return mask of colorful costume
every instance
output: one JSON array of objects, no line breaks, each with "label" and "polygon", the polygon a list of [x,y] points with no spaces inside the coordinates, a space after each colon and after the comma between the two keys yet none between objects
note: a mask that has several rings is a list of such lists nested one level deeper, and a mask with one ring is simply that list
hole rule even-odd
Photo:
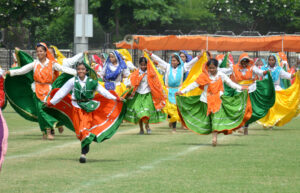
[{"label": "colorful costume", "polygon": [[[61,119],[66,116],[64,124],[69,128],[75,131],[77,138],[81,141],[82,147],[89,145],[92,141],[101,142],[112,137],[122,122],[123,118],[123,103],[119,101],[116,101],[117,97],[116,93],[113,91],[110,92],[105,89],[95,80],[89,77],[85,76],[84,80],[82,80],[78,77],[74,77],[67,81],[60,89],[56,89],[52,91],[48,100],[48,104],[50,108],[47,108],[47,111],[58,119]],[[93,95],[96,91],[100,94]],[[72,95],[68,94],[72,91]]]},{"label": "colorful costume", "polygon": [[[274,105],[275,99],[275,92],[272,80],[270,76],[271,75],[267,75],[265,79],[260,81],[256,81],[257,77],[263,77],[265,72],[254,65],[252,59],[248,56],[249,55],[245,53],[240,56],[238,64],[232,66],[229,70],[231,75],[231,79],[236,83],[243,86],[248,86],[249,91],[248,92],[250,97],[252,109],[252,114],[251,119],[247,122],[246,127],[251,123],[256,121],[265,116],[270,108]],[[224,85],[225,90],[224,95],[229,96],[233,96],[238,93],[226,85]],[[246,68],[242,68],[241,62],[243,59],[247,59],[250,61]]]},{"label": "colorful costume", "polygon": [[178,121],[180,121],[180,118],[178,114],[177,109],[175,97],[175,93],[180,90],[179,89],[179,88],[183,82],[184,78],[184,73],[190,71],[194,64],[198,61],[198,57],[193,58],[190,62],[184,64],[179,55],[177,54],[176,54],[180,60],[180,63],[176,68],[172,67],[171,62],[171,57],[169,63],[166,62],[153,53],[150,57],[154,60],[157,61],[162,70],[165,75],[164,80],[165,78],[165,86],[167,87],[168,93],[168,99],[166,103],[166,106],[164,110],[170,117],[169,122],[172,123]]},{"label": "colorful costume", "polygon": [[251,109],[250,100],[246,91],[240,93],[232,97],[226,96],[223,95],[224,88],[222,87],[224,82],[234,89],[241,90],[241,86],[233,82],[223,73],[219,71],[215,76],[209,75],[206,69],[197,79],[196,81],[181,91],[183,94],[198,87],[204,90],[201,96],[177,96],[177,100],[178,110],[180,113],[183,123],[186,127],[199,134],[210,134],[211,132],[215,132],[229,134],[234,130],[245,124],[251,115]]},{"label": "colorful costume", "polygon": [[60,71],[73,75],[76,75],[76,70],[64,67],[55,62],[53,57],[48,50],[47,46],[45,44],[41,43],[47,50],[47,56],[46,60],[43,65],[38,59],[33,61],[33,59],[27,54],[21,51],[16,51],[20,64],[21,68],[13,69],[10,70],[10,76],[8,76],[5,82],[5,91],[8,99],[11,105],[16,111],[18,113],[26,119],[38,122],[41,130],[44,133],[46,133],[46,129],[54,129],[58,121],[53,117],[46,113],[42,108],[47,96],[52,88],[52,84],[57,76],[57,72]]},{"label": "colorful costume", "polygon": [[[117,61],[117,65],[116,66],[111,63],[109,56],[107,59],[104,65],[103,69],[100,73],[102,80],[103,78],[105,88],[108,90],[114,90],[118,95],[119,97],[126,89],[125,83],[127,85],[129,85],[127,77],[128,78],[130,74],[130,72],[125,63],[125,62],[117,51],[110,52],[116,57]],[[124,83],[122,82],[124,77]]]},{"label": "colorful costume", "polygon": [[165,96],[162,92],[163,88],[159,80],[158,75],[155,71],[154,66],[148,58],[147,63],[147,69],[145,72],[140,69],[135,70],[130,77],[131,86],[133,86],[133,91],[135,94],[133,98],[126,101],[127,108],[124,120],[134,123],[138,123],[141,119],[150,123],[157,123],[161,122],[166,119],[166,114],[161,111],[164,108],[166,100]]},{"label": "colorful costume", "polygon": [[299,71],[297,74],[294,84],[287,89],[283,90],[280,86],[280,79],[291,79],[291,75],[283,70],[279,65],[277,57],[273,55],[276,59],[276,63],[274,67],[270,67],[268,64],[262,67],[263,70],[270,70],[274,84],[276,92],[276,98],[274,106],[268,111],[267,115],[258,121],[258,123],[266,127],[282,126],[290,121],[299,114],[300,110],[300,82]]},{"label": "colorful costume", "polygon": [[[3,90],[3,81],[1,84],[2,87],[0,91],[2,91],[3,93],[1,93],[0,106],[0,172],[1,170],[2,164],[4,160],[4,157],[7,151],[7,147],[8,133],[8,128],[5,120],[3,116],[1,108],[2,110],[6,104],[4,101],[5,97],[5,96]],[[3,72],[1,72],[0,78],[3,80]]]}]

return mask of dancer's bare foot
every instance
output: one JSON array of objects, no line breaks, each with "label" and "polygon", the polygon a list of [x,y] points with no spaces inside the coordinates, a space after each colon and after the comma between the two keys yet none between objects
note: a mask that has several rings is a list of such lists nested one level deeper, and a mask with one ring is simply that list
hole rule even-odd
[{"label": "dancer's bare foot", "polygon": [[217,132],[213,132],[212,135],[213,137],[212,142],[212,146],[215,147],[216,147],[217,143],[217,135],[218,133]]},{"label": "dancer's bare foot", "polygon": [[63,126],[59,126],[58,129],[58,130],[60,134],[63,133],[64,129]]},{"label": "dancer's bare foot", "polygon": [[47,140],[54,140],[54,137],[51,133],[51,129],[47,129]]}]

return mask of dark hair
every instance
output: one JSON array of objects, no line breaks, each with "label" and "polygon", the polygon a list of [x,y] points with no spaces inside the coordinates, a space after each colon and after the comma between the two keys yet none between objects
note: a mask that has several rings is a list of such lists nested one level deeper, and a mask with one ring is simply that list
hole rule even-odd
[{"label": "dark hair", "polygon": [[276,57],[274,55],[270,55],[268,58],[268,61],[270,57],[273,57],[276,62]]},{"label": "dark hair", "polygon": [[51,49],[53,51],[55,59],[57,57],[56,54],[56,52],[54,48],[53,47],[49,47],[49,49]]},{"label": "dark hair", "polygon": [[207,54],[209,59],[213,58],[212,57],[210,52],[208,51],[206,51]]},{"label": "dark hair", "polygon": [[145,62],[146,65],[147,63],[147,59],[144,57],[140,57],[139,60],[139,64],[142,64],[140,63]]},{"label": "dark hair", "polygon": [[214,59],[211,59],[209,60],[208,61],[206,64],[207,66],[211,66],[209,65],[212,64],[216,67],[218,67],[218,60]]},{"label": "dark hair", "polygon": [[251,61],[247,58],[243,58],[241,61],[241,62],[245,62],[249,63]]},{"label": "dark hair", "polygon": [[83,65],[86,69],[88,72],[88,69],[83,62],[77,62],[75,66],[76,66],[76,68],[81,65]]},{"label": "dark hair", "polygon": [[46,47],[41,44],[38,43],[36,46],[36,49],[40,47],[42,47],[44,51],[47,51]]},{"label": "dark hair", "polygon": [[179,63],[180,64],[181,63],[180,60],[179,56],[175,54],[173,54],[172,57],[174,57]]},{"label": "dark hair", "polygon": [[182,53],[183,55],[184,53],[185,57],[187,57],[186,54],[183,52],[179,52],[179,57]]}]

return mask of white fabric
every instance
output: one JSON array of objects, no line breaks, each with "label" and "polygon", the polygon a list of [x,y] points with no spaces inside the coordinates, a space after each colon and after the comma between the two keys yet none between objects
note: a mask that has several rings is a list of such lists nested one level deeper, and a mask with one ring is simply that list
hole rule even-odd
[{"label": "white fabric", "polygon": [[[280,79],[291,79],[292,74],[291,76],[291,74],[287,72],[282,69],[279,74],[279,77],[277,81],[273,82],[274,84],[275,89],[276,91],[278,90],[282,90],[281,86],[280,85]],[[269,68],[271,71],[272,72],[277,68],[275,67],[271,67]]]},{"label": "white fabric", "polygon": [[135,71],[133,70],[137,69],[131,61],[126,61],[126,64],[130,71]]},{"label": "white fabric", "polygon": [[136,91],[137,93],[142,94],[146,94],[150,92],[151,92],[151,90],[149,86],[147,76],[147,71],[145,71],[145,72],[141,70],[139,68],[139,76],[143,75],[145,73],[146,73],[146,74],[141,81]]},{"label": "white fabric", "polygon": [[[74,91],[75,77],[74,77],[70,79],[63,85],[63,87],[59,89],[59,90],[50,101],[51,104],[55,105],[65,97],[71,90],[73,91],[71,96],[72,100],[72,105],[76,107],[76,108],[80,108],[76,101],[73,100],[77,100],[75,98]],[[117,98],[99,84],[98,85],[96,91],[105,97],[109,99],[116,100]],[[78,78],[81,87],[84,87],[86,83],[87,77],[87,76],[83,79],[85,80],[80,80],[80,78]]]},{"label": "white fabric", "polygon": [[[35,64],[39,64],[43,66],[47,66],[49,62],[49,61],[47,58],[46,60],[44,64],[43,64],[37,59],[38,60],[34,60],[33,62],[26,65],[21,68],[8,71],[10,72],[10,76],[22,75],[27,73],[33,70],[35,66]],[[59,65],[58,63],[53,63],[53,70],[54,70],[66,73],[75,76],[77,73],[75,69],[73,69]]]},{"label": "white fabric", "polygon": [[[253,77],[251,78],[255,78],[255,75],[262,77],[263,77],[263,73],[264,71],[260,69],[256,66],[254,66],[252,67],[253,71]],[[229,76],[230,75],[233,73],[233,67],[228,67],[230,68],[219,68],[217,69]],[[248,70],[247,68],[243,68],[239,70],[241,71],[244,76]]]},{"label": "white fabric", "polygon": [[63,61],[62,65],[66,67],[74,68],[76,63],[80,61],[83,57],[84,56],[83,53],[80,53],[70,58],[64,58]]},{"label": "white fabric", "polygon": [[[217,80],[218,80],[219,76],[224,84],[224,81],[227,85],[236,90],[241,91],[243,87],[233,82],[227,75],[222,72],[218,71],[216,75],[214,76],[210,75],[209,77],[213,82]],[[197,82],[194,82],[181,91],[182,93],[186,93],[200,86]],[[200,101],[207,103],[207,91],[208,85],[206,85],[205,84],[204,89],[200,97]],[[223,91],[220,91],[220,96],[224,95],[223,94]]]},{"label": "white fabric", "polygon": [[[124,69],[123,69],[121,73],[118,76],[115,81],[114,80],[116,86],[120,85],[122,81],[122,78],[124,78],[124,83],[127,87],[130,83],[130,82],[128,78],[130,74],[130,72],[128,68]],[[101,77],[103,79],[105,75],[106,68],[109,67],[111,71],[115,71],[117,69],[118,65],[114,65],[110,64],[109,66],[105,65],[101,71],[100,70],[99,74]]]},{"label": "white fabric", "polygon": [[[160,68],[165,75],[166,81],[167,83],[168,81],[168,76],[171,69],[172,71],[172,75],[175,79],[177,72],[178,68],[173,68],[171,64],[168,63],[163,60],[158,56],[154,54],[151,54],[151,58],[156,61],[157,61]],[[199,59],[200,58],[196,57],[187,63],[184,63],[184,73],[190,71],[193,66]]]}]

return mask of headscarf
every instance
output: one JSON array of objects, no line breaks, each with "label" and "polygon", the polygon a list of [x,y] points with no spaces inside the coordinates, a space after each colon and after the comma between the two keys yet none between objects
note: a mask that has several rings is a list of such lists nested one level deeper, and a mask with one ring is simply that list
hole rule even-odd
[{"label": "headscarf", "polygon": [[[269,61],[269,58],[272,56],[274,56],[276,62],[275,63],[275,67],[274,65],[275,70],[271,72],[271,75],[274,83],[275,82],[279,79],[280,72],[282,68],[279,65],[278,59],[276,55],[277,54],[270,54],[272,55],[268,56],[267,60]],[[269,63],[267,62],[261,69],[265,71],[270,69]]]},{"label": "headscarf", "polygon": [[44,46],[42,47],[46,48],[46,57],[51,61],[57,62],[56,61],[54,57],[49,50],[46,44],[42,42],[41,42],[37,44],[36,47],[37,48],[39,46]]},{"label": "headscarf", "polygon": [[184,50],[180,50],[179,55],[179,57],[182,52],[186,57],[186,63],[190,62],[193,58],[192,56],[187,53],[188,52]]},{"label": "headscarf", "polygon": [[127,68],[127,66],[125,62],[117,51],[114,51],[109,53],[112,54],[116,57],[118,65],[117,69],[114,71],[113,72],[110,68],[110,65],[113,65],[111,61],[110,62],[110,57],[108,57],[104,65],[104,67],[106,67],[104,78],[105,84],[105,88],[109,90],[115,90],[115,84],[112,82],[109,81],[115,81],[119,75],[123,70]]},{"label": "headscarf", "polygon": [[57,58],[56,58],[58,63],[62,65],[63,61],[66,57],[60,52],[56,46],[52,45],[50,47],[54,49],[54,52]]}]

